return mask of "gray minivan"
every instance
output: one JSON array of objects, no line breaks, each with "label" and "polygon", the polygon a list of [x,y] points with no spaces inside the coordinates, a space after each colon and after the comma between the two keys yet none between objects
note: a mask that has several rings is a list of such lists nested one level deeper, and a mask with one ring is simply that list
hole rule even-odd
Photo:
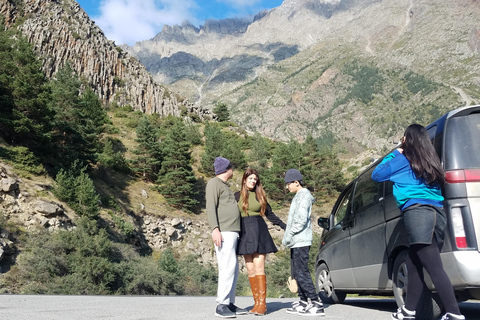
[{"label": "gray minivan", "polygon": [[[407,273],[406,262],[408,244],[400,210],[396,206],[391,182],[376,182],[371,179],[371,173],[383,159],[379,159],[347,185],[337,200],[329,217],[319,219],[318,223],[324,229],[316,262],[316,287],[322,300],[326,303],[342,303],[348,293],[383,295],[394,295],[398,306],[403,305],[406,292]],[[444,205],[448,221],[445,241],[441,254],[444,267],[452,283],[458,300],[480,299],[480,105],[459,108],[448,113],[426,127],[446,172],[446,182],[443,191],[445,199]],[[431,295],[429,290],[424,291],[421,304],[417,309],[417,319],[432,319],[438,317],[443,310],[439,299],[435,294]],[[427,285],[434,290],[433,285],[425,272]]]}]

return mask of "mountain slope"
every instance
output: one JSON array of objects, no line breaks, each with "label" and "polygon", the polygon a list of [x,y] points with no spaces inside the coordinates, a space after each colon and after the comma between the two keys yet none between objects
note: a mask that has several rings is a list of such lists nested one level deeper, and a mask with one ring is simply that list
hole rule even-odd
[{"label": "mountain slope", "polygon": [[[226,34],[187,26],[175,27],[175,35],[167,28],[151,40],[141,42],[127,49],[144,63],[155,79],[159,79],[200,105],[211,108],[219,101],[228,103],[233,120],[252,131],[257,131],[277,139],[303,138],[309,131],[317,137],[329,132],[346,146],[355,145],[371,148],[381,148],[397,137],[408,123],[415,121],[425,123],[455,107],[480,101],[479,72],[480,25],[477,18],[480,8],[476,1],[414,1],[377,0],[367,1],[345,0],[286,0],[280,7],[270,10],[247,26]],[[369,99],[361,98],[351,90],[361,90]],[[373,69],[372,74],[361,72]]]}]

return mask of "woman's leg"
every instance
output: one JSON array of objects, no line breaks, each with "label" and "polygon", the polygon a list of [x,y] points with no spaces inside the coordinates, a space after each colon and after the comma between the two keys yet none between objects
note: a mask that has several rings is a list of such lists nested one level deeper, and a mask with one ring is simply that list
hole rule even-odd
[{"label": "woman's leg", "polygon": [[432,244],[426,246],[422,246],[417,252],[418,257],[429,274],[440,298],[445,308],[446,312],[458,315],[461,315],[451,282],[443,267],[443,266],[438,245],[434,236],[433,238]]},{"label": "woman's leg", "polygon": [[253,254],[248,254],[250,255],[245,255],[243,256],[244,258],[247,271],[248,277],[255,277],[256,273],[255,274],[254,256]]},{"label": "woman's leg", "polygon": [[253,260],[254,259],[252,254],[248,254],[250,255],[244,255],[245,264],[247,269],[248,276],[251,289],[253,298],[254,298],[254,304],[253,308],[249,310],[249,313],[256,313],[256,311],[258,307],[258,285],[256,276],[255,271],[255,266]]},{"label": "woman's leg", "polygon": [[408,254],[406,261],[407,268],[408,272],[407,281],[407,295],[405,303],[405,308],[410,311],[415,311],[425,285],[424,282],[423,267],[422,263],[418,257],[418,251],[423,245],[411,245],[409,249]]},{"label": "woman's leg", "polygon": [[265,315],[267,311],[266,300],[266,278],[264,269],[265,261],[265,254],[254,253],[253,256],[254,256],[253,261],[254,261],[256,277],[257,281],[258,289],[258,306],[255,313],[258,315]]},{"label": "woman's leg", "polygon": [[255,275],[265,275],[265,259],[266,255],[264,254],[254,253],[253,256],[253,261],[255,273]]}]

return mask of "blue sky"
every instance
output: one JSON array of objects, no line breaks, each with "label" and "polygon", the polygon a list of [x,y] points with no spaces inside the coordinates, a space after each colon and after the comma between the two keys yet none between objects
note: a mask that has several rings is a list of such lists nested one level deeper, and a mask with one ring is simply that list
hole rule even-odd
[{"label": "blue sky", "polygon": [[250,17],[265,9],[269,9],[280,6],[283,0],[76,0],[80,5],[104,32],[108,39],[114,40],[117,45],[126,43],[132,45],[138,41],[150,39],[162,30],[163,25],[178,25],[188,21],[196,26],[203,25],[206,19],[219,19],[237,17]]}]

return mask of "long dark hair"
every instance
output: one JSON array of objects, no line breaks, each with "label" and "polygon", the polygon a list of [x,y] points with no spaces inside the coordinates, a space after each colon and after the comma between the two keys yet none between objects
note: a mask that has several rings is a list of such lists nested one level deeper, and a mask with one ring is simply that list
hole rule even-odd
[{"label": "long dark hair", "polygon": [[423,180],[427,185],[438,184],[442,185],[444,181],[444,171],[439,158],[436,152],[426,129],[422,126],[418,124],[412,124],[405,130],[404,137],[404,141],[402,145],[404,155],[409,161],[412,169],[417,178]]},{"label": "long dark hair", "polygon": [[267,201],[266,196],[259,177],[258,173],[255,169],[249,168],[244,172],[242,179],[241,195],[242,201],[242,208],[244,212],[248,214],[248,205],[249,191],[246,185],[246,180],[250,175],[255,174],[257,178],[256,184],[254,188],[256,195],[257,201],[260,203],[261,207],[260,215],[264,217],[267,206]]}]

